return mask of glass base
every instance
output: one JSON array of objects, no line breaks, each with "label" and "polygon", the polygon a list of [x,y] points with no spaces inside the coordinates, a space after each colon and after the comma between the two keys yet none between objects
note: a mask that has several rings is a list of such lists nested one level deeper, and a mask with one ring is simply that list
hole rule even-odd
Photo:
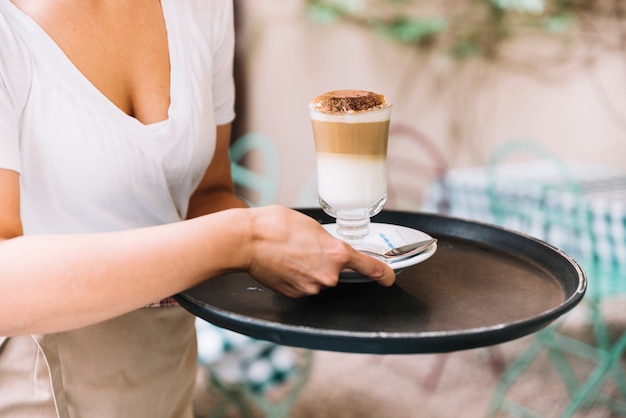
[{"label": "glass base", "polygon": [[338,210],[331,206],[320,197],[319,202],[322,209],[329,215],[336,218],[337,227],[337,232],[340,238],[349,243],[355,243],[367,236],[370,231],[370,218],[380,212],[385,205],[387,197],[385,195],[376,202],[367,208],[346,210],[342,209]]},{"label": "glass base", "polygon": [[350,219],[345,219],[337,218],[337,232],[340,237],[345,241],[350,242],[356,242],[362,239],[367,236],[370,232],[370,218],[366,216],[366,218],[354,220]]}]

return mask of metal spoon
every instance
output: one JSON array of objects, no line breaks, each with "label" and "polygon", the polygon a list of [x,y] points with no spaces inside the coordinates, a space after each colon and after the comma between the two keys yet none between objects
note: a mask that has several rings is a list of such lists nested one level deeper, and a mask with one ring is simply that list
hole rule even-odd
[{"label": "metal spoon", "polygon": [[433,238],[430,239],[404,245],[394,248],[390,250],[381,246],[360,244],[354,247],[360,251],[374,256],[381,257],[391,262],[397,262],[414,256],[424,252],[431,248],[437,241],[437,239]]}]

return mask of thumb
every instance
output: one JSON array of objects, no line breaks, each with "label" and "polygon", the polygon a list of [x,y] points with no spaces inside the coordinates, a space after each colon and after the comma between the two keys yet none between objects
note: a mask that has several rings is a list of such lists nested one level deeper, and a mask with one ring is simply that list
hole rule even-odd
[{"label": "thumb", "polygon": [[355,271],[367,277],[381,285],[388,287],[394,284],[396,277],[395,273],[389,265],[383,261],[355,250],[354,250],[351,258],[346,267]]}]

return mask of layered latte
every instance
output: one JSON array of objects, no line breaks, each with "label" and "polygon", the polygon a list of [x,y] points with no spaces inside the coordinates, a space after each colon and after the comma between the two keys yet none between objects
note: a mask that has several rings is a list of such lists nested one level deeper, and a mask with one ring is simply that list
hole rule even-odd
[{"label": "layered latte", "polygon": [[318,190],[322,205],[326,204],[339,212],[366,209],[374,205],[384,205],[387,191],[387,148],[391,106],[383,95],[359,90],[340,90],[325,93],[314,98],[309,105],[315,141],[317,162]]}]

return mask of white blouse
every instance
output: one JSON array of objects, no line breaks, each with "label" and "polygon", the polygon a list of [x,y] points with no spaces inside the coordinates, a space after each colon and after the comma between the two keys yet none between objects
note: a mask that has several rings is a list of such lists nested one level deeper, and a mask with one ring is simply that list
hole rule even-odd
[{"label": "white blouse", "polygon": [[232,73],[234,42],[232,1],[180,0],[163,0],[162,5],[167,30],[171,65],[171,101],[167,120],[153,125],[145,125],[120,110],[87,80],[41,27],[7,0],[0,0],[0,167],[20,172],[22,220],[25,234],[94,232],[120,230],[172,222],[183,219],[186,215],[189,198],[201,179],[214,153],[216,125],[228,123],[234,118],[234,85]]},{"label": "white blouse", "polygon": [[[167,29],[171,66],[171,101],[167,120],[147,126],[120,110],[89,82],[39,26],[7,0],[0,0],[0,168],[20,172],[22,221],[25,233],[76,233],[120,230],[177,221],[186,216],[188,201],[214,155],[216,126],[230,122],[234,117],[234,87],[232,71],[234,44],[232,0],[161,0]],[[99,324],[61,333],[0,338],[0,372],[5,389],[0,393],[0,415],[46,418],[137,416],[191,418],[197,358],[193,316],[179,307],[163,309],[141,309]]]}]

